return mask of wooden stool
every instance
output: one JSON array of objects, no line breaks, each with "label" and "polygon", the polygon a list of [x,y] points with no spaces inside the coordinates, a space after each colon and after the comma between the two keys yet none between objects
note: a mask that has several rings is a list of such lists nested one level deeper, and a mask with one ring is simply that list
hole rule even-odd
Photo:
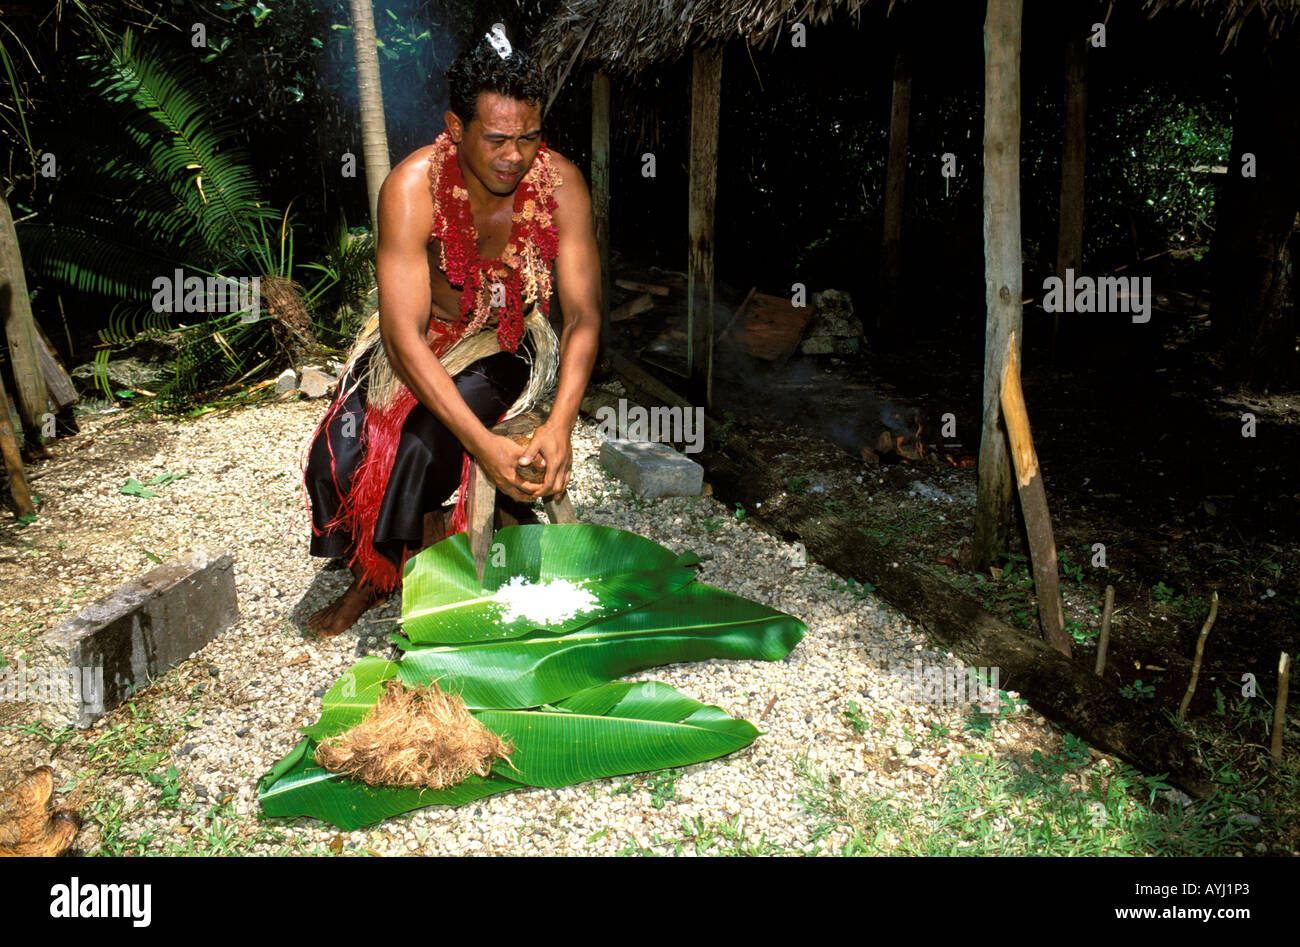
[{"label": "wooden stool", "polygon": [[[537,521],[530,511],[518,516],[504,505],[498,509],[498,493],[495,485],[475,461],[468,515],[468,530],[470,547],[481,582],[496,527]],[[490,428],[492,433],[508,437],[526,447],[537,428],[546,419],[539,414],[530,411]],[[566,490],[543,501],[544,510],[551,523],[578,523],[577,518]],[[544,469],[531,465],[520,470],[521,478],[533,483],[541,483],[545,477]]]}]

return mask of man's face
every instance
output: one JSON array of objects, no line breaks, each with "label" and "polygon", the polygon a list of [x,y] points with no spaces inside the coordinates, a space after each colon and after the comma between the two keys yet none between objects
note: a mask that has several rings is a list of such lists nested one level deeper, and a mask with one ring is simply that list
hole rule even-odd
[{"label": "man's face", "polygon": [[533,163],[541,143],[541,105],[517,100],[491,92],[482,92],[477,99],[477,115],[465,126],[454,112],[447,112],[445,118],[453,140],[457,142],[460,165],[467,182],[475,177],[487,191],[500,196],[511,195]]}]

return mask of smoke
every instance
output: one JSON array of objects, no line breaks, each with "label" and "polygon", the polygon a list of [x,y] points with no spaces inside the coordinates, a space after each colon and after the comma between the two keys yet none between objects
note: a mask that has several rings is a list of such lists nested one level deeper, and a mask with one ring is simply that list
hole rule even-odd
[{"label": "smoke", "polygon": [[[430,143],[445,128],[443,118],[449,103],[446,71],[461,49],[460,39],[468,25],[458,21],[453,0],[374,0],[375,31],[380,42],[380,79],[391,163],[395,164],[417,148]],[[346,107],[355,115],[359,113],[354,40],[349,36],[341,55],[324,57],[322,73],[326,81],[343,93]],[[351,25],[347,4],[336,4],[336,23]],[[359,122],[354,127],[358,140],[348,144],[354,152],[360,154]]]}]

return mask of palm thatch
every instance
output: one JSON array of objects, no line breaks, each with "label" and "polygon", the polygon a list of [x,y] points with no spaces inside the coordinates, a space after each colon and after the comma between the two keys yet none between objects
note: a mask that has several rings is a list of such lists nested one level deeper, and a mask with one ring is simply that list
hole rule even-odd
[{"label": "palm thatch", "polygon": [[[632,78],[653,64],[674,61],[691,49],[742,38],[755,47],[777,42],[792,24],[822,25],[838,17],[849,17],[856,26],[862,11],[872,0],[566,0],[541,30],[534,45],[534,55],[549,80],[557,85],[574,65],[583,64],[623,78]],[[1205,16],[1225,41],[1225,49],[1237,41],[1246,27],[1261,29],[1270,40],[1279,39],[1300,21],[1299,0],[1145,0],[1145,12],[1152,17],[1169,10],[1187,9]],[[905,0],[875,0],[888,17]],[[921,6],[923,0],[907,0]]]},{"label": "palm thatch", "polygon": [[1277,40],[1300,23],[1300,3],[1295,0],[1145,0],[1145,9],[1150,17],[1175,9],[1187,9],[1216,22],[1216,33],[1224,37],[1224,50],[1238,41],[1244,29],[1258,26],[1270,40]]},{"label": "palm thatch", "polygon": [[[836,17],[849,16],[856,23],[861,11],[871,0],[567,0],[544,26],[535,43],[534,53],[547,77],[555,82],[575,60],[628,79],[655,63],[674,61],[690,50],[740,37],[755,46],[778,41],[791,24],[822,25]],[[902,0],[888,0],[888,13]]]}]

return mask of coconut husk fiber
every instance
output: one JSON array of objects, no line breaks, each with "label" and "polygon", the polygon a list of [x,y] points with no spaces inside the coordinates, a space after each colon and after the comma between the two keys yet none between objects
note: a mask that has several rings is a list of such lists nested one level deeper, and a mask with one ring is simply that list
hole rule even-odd
[{"label": "coconut husk fiber", "polygon": [[373,711],[361,722],[343,733],[318,744],[315,756],[318,763],[327,770],[351,776],[372,785],[441,789],[457,784],[472,774],[488,777],[493,759],[507,759],[513,748],[471,715],[459,697],[443,693],[434,682],[423,688],[408,689],[396,680],[390,680]]},{"label": "coconut husk fiber", "polygon": [[52,770],[45,765],[33,771],[11,789],[0,791],[0,857],[45,857],[58,855],[71,846],[79,828],[79,820],[71,812],[52,808],[54,778]]}]

